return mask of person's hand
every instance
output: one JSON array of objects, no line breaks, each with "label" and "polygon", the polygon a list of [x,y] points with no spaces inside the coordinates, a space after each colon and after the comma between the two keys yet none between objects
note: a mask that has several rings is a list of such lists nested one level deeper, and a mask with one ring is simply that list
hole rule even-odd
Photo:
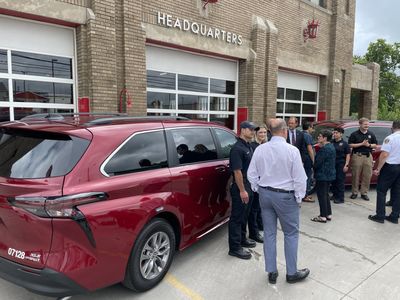
[{"label": "person's hand", "polygon": [[244,192],[240,192],[240,196],[243,203],[247,204],[249,201],[249,197],[247,191],[242,191]]},{"label": "person's hand", "polygon": [[349,168],[346,164],[343,168],[343,172],[347,173],[346,172],[348,171]]},{"label": "person's hand", "polygon": [[370,145],[367,139],[363,141],[362,144],[363,146],[370,147]]},{"label": "person's hand", "polygon": [[379,169],[375,169],[374,171],[373,169],[373,174],[377,176],[379,176],[380,172],[380,170]]}]

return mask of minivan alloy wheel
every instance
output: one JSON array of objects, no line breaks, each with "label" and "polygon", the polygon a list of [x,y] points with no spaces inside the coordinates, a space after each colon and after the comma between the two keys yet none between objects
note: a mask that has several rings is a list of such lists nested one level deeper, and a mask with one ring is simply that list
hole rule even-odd
[{"label": "minivan alloy wheel", "polygon": [[140,260],[140,271],[142,275],[145,279],[150,280],[158,276],[164,269],[169,257],[170,253],[170,240],[167,234],[163,232],[156,232],[147,240],[143,249],[141,253]]}]

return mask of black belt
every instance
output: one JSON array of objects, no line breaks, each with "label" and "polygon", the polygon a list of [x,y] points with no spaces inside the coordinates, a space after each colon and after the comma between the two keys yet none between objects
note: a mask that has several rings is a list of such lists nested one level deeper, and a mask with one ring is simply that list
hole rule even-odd
[{"label": "black belt", "polygon": [[361,156],[361,155],[369,157],[370,155],[370,153],[369,152],[365,153],[360,152],[357,152],[353,153],[353,154]]},{"label": "black belt", "polygon": [[293,194],[294,192],[294,190],[287,190],[275,188],[268,186],[266,187],[264,187],[268,190],[280,193],[286,193]]}]

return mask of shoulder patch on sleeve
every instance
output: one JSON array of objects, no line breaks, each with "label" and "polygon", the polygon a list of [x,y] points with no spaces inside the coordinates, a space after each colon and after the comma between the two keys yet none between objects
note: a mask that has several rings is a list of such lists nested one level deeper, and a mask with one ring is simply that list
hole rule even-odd
[{"label": "shoulder patch on sleeve", "polygon": [[389,137],[388,139],[387,137],[384,141],[385,144],[389,143],[390,141]]}]

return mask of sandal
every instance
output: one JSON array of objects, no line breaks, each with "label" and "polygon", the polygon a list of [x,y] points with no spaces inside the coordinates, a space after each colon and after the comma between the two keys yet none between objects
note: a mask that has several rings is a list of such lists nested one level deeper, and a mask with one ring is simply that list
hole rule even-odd
[{"label": "sandal", "polygon": [[320,216],[319,216],[312,218],[311,221],[316,222],[323,223],[327,223],[327,220],[322,219],[322,217]]},{"label": "sandal", "polygon": [[313,196],[307,196],[305,197],[304,197],[302,201],[304,202],[308,202],[313,203],[316,201],[311,197]]}]

